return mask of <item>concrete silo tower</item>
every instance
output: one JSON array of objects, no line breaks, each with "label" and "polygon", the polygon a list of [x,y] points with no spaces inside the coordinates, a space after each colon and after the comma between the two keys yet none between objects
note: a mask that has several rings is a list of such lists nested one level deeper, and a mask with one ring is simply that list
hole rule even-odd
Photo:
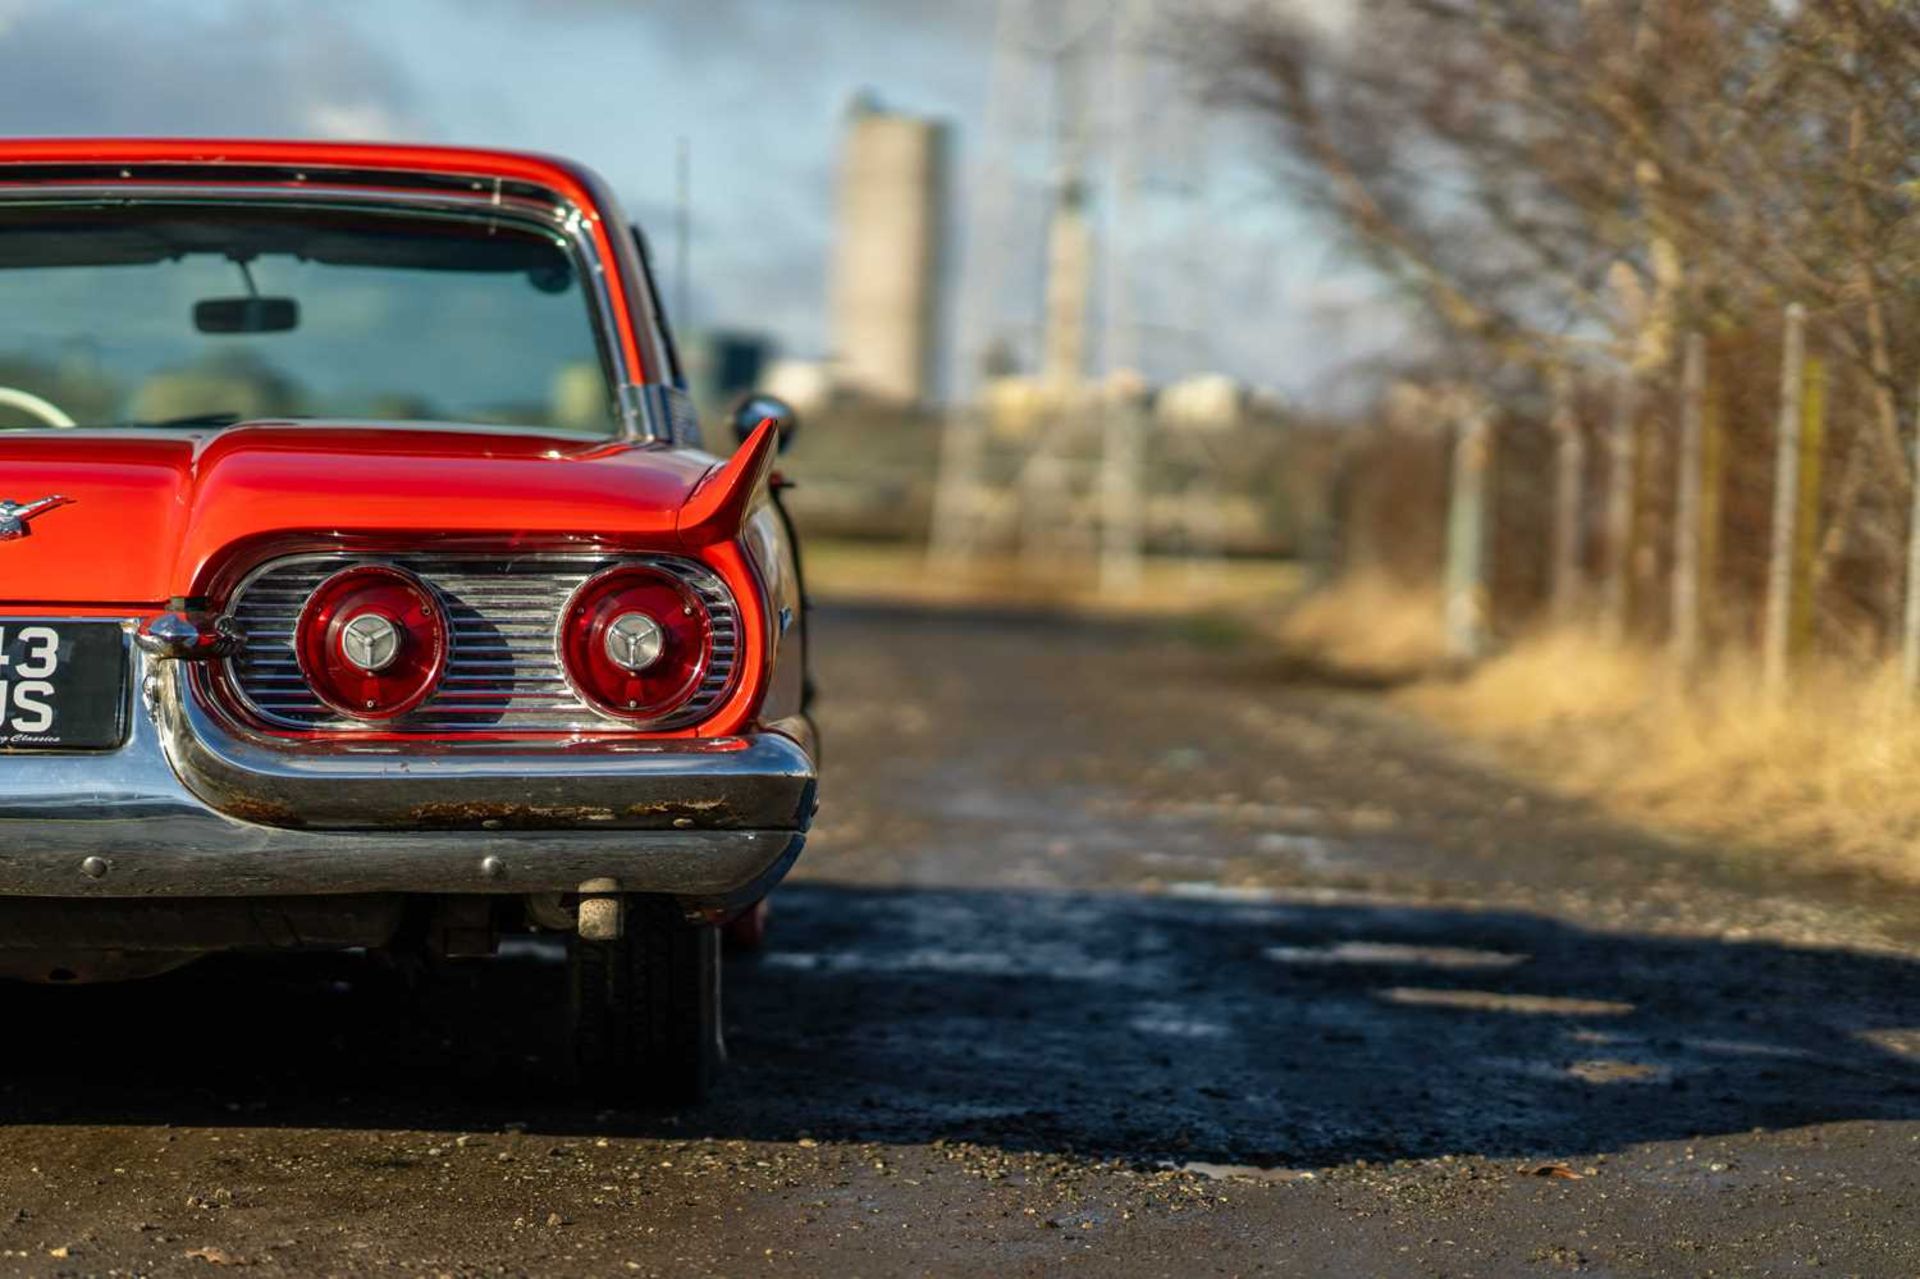
[{"label": "concrete silo tower", "polygon": [[835,380],[840,388],[877,401],[906,405],[926,402],[932,395],[938,333],[940,276],[949,154],[948,126],[942,122],[887,112],[863,94],[849,108],[840,168],[837,240],[832,263],[830,304]]}]

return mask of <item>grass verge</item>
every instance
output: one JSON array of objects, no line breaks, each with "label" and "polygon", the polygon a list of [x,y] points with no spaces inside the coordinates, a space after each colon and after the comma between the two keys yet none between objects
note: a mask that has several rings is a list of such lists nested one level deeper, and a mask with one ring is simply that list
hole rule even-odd
[{"label": "grass verge", "polygon": [[1532,635],[1463,676],[1439,675],[1439,611],[1433,603],[1375,583],[1358,583],[1304,603],[1286,627],[1285,641],[1336,667],[1417,676],[1393,694],[1395,700],[1450,730],[1489,742],[1517,770],[1559,790],[1583,796],[1623,818],[1657,827],[1790,850],[1811,865],[1849,865],[1920,882],[1920,714],[1903,693],[1897,670],[1808,662],[1796,671],[1792,693],[1777,702],[1762,695],[1757,662],[1745,655],[1723,655],[1711,666],[1684,677],[1661,652],[1609,644],[1581,630],[1559,629]]}]

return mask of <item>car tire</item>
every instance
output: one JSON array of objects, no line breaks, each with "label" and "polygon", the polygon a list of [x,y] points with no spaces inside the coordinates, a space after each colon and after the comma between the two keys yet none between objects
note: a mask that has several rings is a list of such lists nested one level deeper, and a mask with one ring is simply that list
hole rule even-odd
[{"label": "car tire", "polygon": [[624,929],[619,940],[601,942],[570,939],[570,1042],[582,1082],[604,1099],[638,1104],[679,1105],[696,1103],[706,1096],[725,1057],[721,1018],[721,939],[718,927],[689,923],[671,898],[627,898]]}]

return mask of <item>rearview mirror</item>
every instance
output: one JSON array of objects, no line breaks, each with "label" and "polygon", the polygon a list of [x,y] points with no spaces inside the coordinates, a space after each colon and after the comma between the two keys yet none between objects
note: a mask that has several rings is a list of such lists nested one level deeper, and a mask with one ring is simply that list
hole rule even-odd
[{"label": "rearview mirror", "polygon": [[196,330],[211,334],[243,334],[284,332],[294,330],[299,324],[299,308],[296,300],[289,297],[242,296],[206,299],[195,303],[193,314]]},{"label": "rearview mirror", "polygon": [[798,426],[797,415],[791,406],[779,398],[761,394],[749,394],[736,405],[731,416],[732,426],[738,440],[744,442],[763,421],[770,418],[774,420],[778,437],[778,449],[783,452],[787,449]]}]

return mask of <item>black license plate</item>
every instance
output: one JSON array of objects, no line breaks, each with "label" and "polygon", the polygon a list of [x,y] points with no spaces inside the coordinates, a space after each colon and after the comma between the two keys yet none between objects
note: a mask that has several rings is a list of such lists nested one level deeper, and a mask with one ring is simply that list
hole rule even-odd
[{"label": "black license plate", "polygon": [[107,749],[121,744],[126,731],[127,650],[124,633],[118,623],[0,618],[0,751]]}]

